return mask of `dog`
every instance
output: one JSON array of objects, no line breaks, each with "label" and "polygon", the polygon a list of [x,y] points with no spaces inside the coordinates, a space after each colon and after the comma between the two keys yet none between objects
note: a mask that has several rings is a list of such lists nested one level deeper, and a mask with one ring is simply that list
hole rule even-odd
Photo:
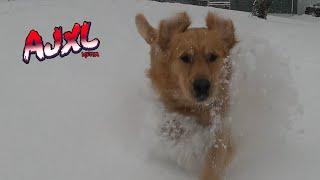
[{"label": "dog", "polygon": [[[160,22],[158,29],[151,26],[143,14],[137,14],[135,20],[138,31],[145,41],[150,45],[151,49],[150,53],[151,59],[150,69],[147,71],[147,75],[150,79],[154,90],[159,95],[159,99],[168,112],[172,112],[189,117],[194,117],[201,126],[210,126],[213,122],[213,116],[220,116],[222,124],[226,121],[226,117],[228,113],[230,101],[229,90],[229,84],[232,72],[232,63],[229,57],[230,52],[237,42],[235,34],[235,29],[232,21],[220,17],[216,14],[209,12],[206,18],[206,27],[200,28],[190,28],[191,22],[187,12],[182,12],[171,18],[165,19]],[[207,152],[206,158],[200,176],[200,180],[220,180],[223,174],[225,169],[231,161],[235,150],[229,129],[224,125],[216,132],[217,142]]]}]

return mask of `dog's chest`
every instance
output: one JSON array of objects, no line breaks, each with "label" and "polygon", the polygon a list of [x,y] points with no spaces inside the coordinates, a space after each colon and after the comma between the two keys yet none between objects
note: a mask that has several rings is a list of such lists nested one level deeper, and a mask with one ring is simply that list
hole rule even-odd
[{"label": "dog's chest", "polygon": [[203,162],[206,157],[206,153],[210,147],[212,147],[215,143],[215,134],[217,127],[218,121],[213,125],[209,127],[204,127],[198,124],[194,118],[188,117],[174,113],[170,113],[163,111],[159,120],[157,129],[157,133],[160,140],[161,149],[163,150],[165,155],[171,160],[175,161],[179,166],[184,168],[188,170],[193,170],[197,171],[202,166]]}]

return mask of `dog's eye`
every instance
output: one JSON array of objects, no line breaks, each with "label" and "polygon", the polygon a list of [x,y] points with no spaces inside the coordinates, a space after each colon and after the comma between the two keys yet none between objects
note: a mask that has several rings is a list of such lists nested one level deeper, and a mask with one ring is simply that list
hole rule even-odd
[{"label": "dog's eye", "polygon": [[192,57],[190,55],[184,54],[186,55],[183,55],[179,58],[185,63],[190,63],[192,61]]},{"label": "dog's eye", "polygon": [[218,56],[214,55],[216,54],[210,53],[207,58],[209,62],[215,62],[218,58]]}]

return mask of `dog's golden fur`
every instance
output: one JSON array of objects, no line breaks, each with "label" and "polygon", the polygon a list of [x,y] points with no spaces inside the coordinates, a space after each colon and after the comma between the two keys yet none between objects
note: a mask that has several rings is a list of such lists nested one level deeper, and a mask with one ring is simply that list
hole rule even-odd
[{"label": "dog's golden fur", "polygon": [[[158,29],[153,28],[142,14],[136,15],[136,22],[137,28],[140,34],[151,47],[151,66],[148,72],[149,77],[155,90],[159,95],[160,99],[168,111],[179,113],[183,115],[196,117],[200,124],[207,126],[211,124],[212,109],[215,105],[219,107],[214,112],[224,118],[229,108],[229,85],[224,81],[229,81],[231,76],[231,63],[226,60],[231,48],[237,43],[235,36],[235,29],[231,20],[226,20],[214,14],[209,12],[206,21],[207,28],[189,28],[191,21],[186,13],[179,13],[175,17],[161,21]],[[222,130],[217,135],[219,140],[218,145],[214,147],[208,152],[207,161],[203,169],[202,180],[218,180],[231,159],[232,153],[232,147],[229,132]],[[199,102],[194,95],[193,82],[198,78],[206,78],[211,84],[207,100]],[[187,63],[180,60],[183,55],[188,55]],[[212,62],[207,59],[214,58]],[[222,74],[222,69],[227,72]]]}]

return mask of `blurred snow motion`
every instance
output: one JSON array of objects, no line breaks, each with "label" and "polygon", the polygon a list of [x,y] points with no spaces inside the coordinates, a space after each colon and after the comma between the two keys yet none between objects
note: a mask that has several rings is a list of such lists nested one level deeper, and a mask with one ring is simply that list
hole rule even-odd
[{"label": "blurred snow motion", "polygon": [[204,127],[198,124],[196,119],[189,117],[184,116],[174,113],[165,112],[165,110],[163,110],[159,119],[157,123],[157,134],[159,137],[157,146],[157,152],[160,157],[164,158],[168,158],[172,160],[172,162],[187,170],[199,173],[206,157],[206,152],[214,145],[216,140],[215,135],[217,128],[216,123],[213,125],[208,127]]},{"label": "blurred snow motion", "polygon": [[246,37],[234,50],[231,58],[234,64],[234,71],[232,85],[232,102],[230,116],[232,120],[231,124],[236,145],[237,155],[233,165],[234,167],[241,166],[244,171],[255,168],[254,158],[264,159],[263,163],[267,164],[271,167],[281,160],[280,154],[288,148],[286,144],[286,136],[290,129],[290,124],[294,121],[301,117],[299,110],[298,94],[294,86],[293,79],[289,67],[289,59],[284,57],[265,40],[258,37]]}]

